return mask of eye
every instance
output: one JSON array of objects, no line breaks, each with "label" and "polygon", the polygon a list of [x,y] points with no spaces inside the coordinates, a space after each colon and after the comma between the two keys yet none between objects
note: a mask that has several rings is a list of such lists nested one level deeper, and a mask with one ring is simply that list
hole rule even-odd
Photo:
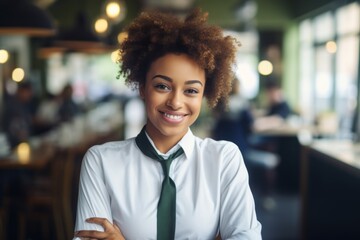
[{"label": "eye", "polygon": [[154,85],[155,88],[162,91],[167,91],[171,89],[167,86],[167,85],[159,83],[159,84]]},{"label": "eye", "polygon": [[189,89],[185,90],[185,93],[190,95],[194,95],[199,93],[200,92],[196,89]]}]

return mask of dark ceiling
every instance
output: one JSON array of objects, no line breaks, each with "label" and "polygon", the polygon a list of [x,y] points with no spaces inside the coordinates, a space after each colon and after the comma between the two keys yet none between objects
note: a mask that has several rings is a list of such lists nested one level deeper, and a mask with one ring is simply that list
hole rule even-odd
[{"label": "dark ceiling", "polygon": [[[282,30],[292,21],[310,12],[330,4],[342,4],[355,0],[335,0],[337,1],[322,0],[254,0],[257,5],[257,9],[255,17],[251,23],[252,25],[261,30]],[[54,1],[47,7],[54,18],[59,28],[68,28],[74,24],[76,13],[82,11],[86,14],[91,22],[101,15],[101,10],[104,0],[34,0],[37,1]],[[197,5],[205,11],[209,12],[209,22],[217,24],[225,28],[237,30],[242,30],[244,22],[236,14],[238,9],[247,1],[252,0],[195,0]],[[127,8],[127,16],[123,22],[115,26],[115,31],[119,31],[133,19],[141,10],[141,2],[145,0],[125,0]]]}]

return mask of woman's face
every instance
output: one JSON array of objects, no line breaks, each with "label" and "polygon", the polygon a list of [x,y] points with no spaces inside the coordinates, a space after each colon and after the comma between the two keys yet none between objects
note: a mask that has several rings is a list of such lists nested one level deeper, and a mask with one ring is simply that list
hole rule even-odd
[{"label": "woman's face", "polygon": [[195,121],[199,115],[201,107],[205,86],[205,71],[198,64],[185,54],[168,54],[156,60],[151,64],[146,76],[146,81],[145,86],[140,86],[140,94],[145,103],[147,115],[147,123],[146,128],[147,132],[160,150],[159,145],[164,145],[164,139],[167,143],[167,147],[171,147],[179,141],[186,133],[188,129]]}]

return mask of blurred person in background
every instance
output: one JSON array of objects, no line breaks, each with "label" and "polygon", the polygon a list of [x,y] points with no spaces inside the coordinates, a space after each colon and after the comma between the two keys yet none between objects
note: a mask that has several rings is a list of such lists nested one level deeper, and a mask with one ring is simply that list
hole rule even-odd
[{"label": "blurred person in background", "polygon": [[73,88],[71,84],[66,84],[63,88],[59,96],[58,117],[59,122],[66,122],[70,121],[76,116],[81,113],[81,110],[79,106],[73,99]]},{"label": "blurred person in background", "polygon": [[283,92],[279,84],[275,81],[268,81],[265,86],[265,90],[269,105],[268,108],[267,116],[278,116],[282,118],[283,119],[285,119],[291,115],[292,111],[289,105],[285,99],[283,93]]},{"label": "blurred person in background", "polygon": [[60,99],[61,101],[60,95],[55,95],[48,93],[47,93],[46,97],[40,102],[37,113],[36,114],[38,120],[44,127],[41,129],[44,131],[49,130],[54,127],[59,123],[59,118],[58,114],[60,103]]},{"label": "blurred person in background", "polygon": [[249,103],[240,93],[240,83],[238,79],[234,79],[232,83],[232,89],[229,95],[229,100],[227,104],[224,100],[220,100],[217,106],[214,110],[215,118],[215,122],[214,127],[212,131],[212,135],[214,139],[219,140],[227,140],[232,142],[238,145],[243,154],[250,148],[247,137],[248,138],[252,131],[252,127],[254,119],[251,110]]},{"label": "blurred person in background", "polygon": [[17,92],[13,95],[8,95],[5,103],[4,116],[4,129],[8,137],[11,147],[18,145],[20,143],[28,140],[30,136],[34,134],[34,130],[36,125],[36,114],[38,106],[38,100],[35,98],[32,84],[31,84],[30,80],[25,80],[18,84]]},{"label": "blurred person in background", "polygon": [[292,111],[283,94],[281,87],[277,81],[273,79],[269,79],[265,83],[265,95],[267,108],[265,110],[265,114],[261,116],[256,116],[253,124],[254,134],[251,136],[250,141],[253,146],[259,149],[274,152],[278,152],[278,140],[276,136],[265,136],[260,134],[263,132],[270,131],[273,129],[278,129],[284,126],[288,117],[292,116]]},{"label": "blurred person in background", "polygon": [[273,128],[280,127],[285,121],[292,113],[292,111],[289,105],[284,97],[282,90],[279,84],[274,80],[268,80],[265,84],[265,95],[267,108],[265,111],[265,115],[257,117],[254,123],[254,129],[257,131],[262,131],[267,130]]}]

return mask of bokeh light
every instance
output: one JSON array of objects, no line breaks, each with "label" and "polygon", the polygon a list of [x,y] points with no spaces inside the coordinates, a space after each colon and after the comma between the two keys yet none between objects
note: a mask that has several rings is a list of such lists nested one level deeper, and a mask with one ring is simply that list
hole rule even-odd
[{"label": "bokeh light", "polygon": [[120,44],[128,37],[128,33],[126,32],[120,32],[118,35],[117,39]]},{"label": "bokeh light", "polygon": [[21,68],[15,68],[12,73],[12,79],[17,82],[21,82],[24,79],[25,75],[25,71]]},{"label": "bokeh light", "polygon": [[327,52],[332,53],[330,54],[336,53],[337,49],[337,45],[336,42],[332,41],[329,41],[327,42],[325,47],[326,47]]},{"label": "bokeh light", "polygon": [[119,3],[115,2],[109,2],[106,6],[106,15],[110,18],[117,18],[120,14],[121,9]]},{"label": "bokeh light", "polygon": [[120,55],[119,50],[116,50],[112,52],[111,55],[111,60],[115,63],[119,62],[120,58],[121,58]]},{"label": "bokeh light", "polygon": [[16,151],[18,158],[20,163],[25,164],[29,162],[30,160],[31,151],[30,146],[28,143],[24,142],[22,143],[21,143],[17,146]]},{"label": "bokeh light", "polygon": [[8,51],[4,50],[5,49],[0,49],[0,64],[3,64],[7,62],[9,58],[9,54]]},{"label": "bokeh light", "polygon": [[105,33],[108,29],[108,24],[107,20],[103,18],[99,18],[95,23],[95,29],[97,33]]},{"label": "bokeh light", "polygon": [[264,76],[270,75],[273,71],[273,65],[270,61],[266,60],[261,61],[258,65],[258,70],[261,75],[266,75]]}]

